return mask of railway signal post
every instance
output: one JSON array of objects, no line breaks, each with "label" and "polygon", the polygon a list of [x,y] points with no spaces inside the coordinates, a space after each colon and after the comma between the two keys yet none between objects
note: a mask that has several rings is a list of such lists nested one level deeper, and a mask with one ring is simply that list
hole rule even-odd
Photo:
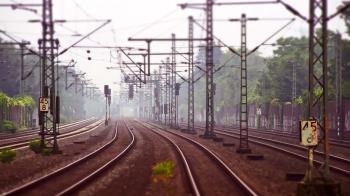
[{"label": "railway signal post", "polygon": [[[41,59],[41,79],[41,85],[39,105],[43,106],[39,110],[39,119],[40,131],[39,135],[41,136],[40,145],[42,150],[45,148],[52,148],[53,153],[58,153],[59,149],[57,141],[58,132],[59,116],[59,107],[58,96],[56,96],[56,83],[55,64],[55,60],[57,57],[57,53],[59,44],[58,40],[54,38],[54,25],[52,11],[52,0],[43,0],[42,11],[42,39],[38,40]],[[54,137],[50,142],[45,139],[49,136]],[[48,106],[49,110],[46,110]],[[49,144],[51,146],[46,146]]]}]

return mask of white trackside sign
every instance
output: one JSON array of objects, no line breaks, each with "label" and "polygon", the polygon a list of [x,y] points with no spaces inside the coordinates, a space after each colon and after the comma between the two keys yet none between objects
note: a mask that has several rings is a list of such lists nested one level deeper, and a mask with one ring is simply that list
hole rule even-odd
[{"label": "white trackside sign", "polygon": [[318,138],[317,125],[317,121],[315,120],[308,120],[306,121],[301,121],[300,124],[300,143],[305,146],[316,146],[318,143]]},{"label": "white trackside sign", "polygon": [[48,112],[49,110],[49,99],[45,97],[40,97],[39,100],[39,106],[40,112]]}]

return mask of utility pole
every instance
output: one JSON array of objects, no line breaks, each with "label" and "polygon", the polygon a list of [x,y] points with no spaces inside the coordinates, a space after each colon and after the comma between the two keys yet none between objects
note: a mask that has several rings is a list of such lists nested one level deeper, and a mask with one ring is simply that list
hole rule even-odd
[{"label": "utility pole", "polygon": [[[192,3],[178,4],[183,9],[188,8],[195,8],[193,9],[203,8],[203,4],[205,6],[204,9],[206,13],[206,28],[203,29],[206,30],[206,127],[204,135],[203,134],[204,138],[215,138],[214,128],[215,124],[214,117],[214,92],[213,73],[214,75],[213,69],[214,65],[213,64],[213,37],[214,39],[213,30],[213,5],[235,5],[244,4],[248,5],[257,4],[269,4],[278,3],[278,0],[274,1],[249,1],[233,2],[229,2],[219,3],[212,0],[206,0],[206,4],[200,3]],[[237,54],[232,48],[227,46],[232,53]],[[222,42],[221,40],[218,41]]]},{"label": "utility pole", "polygon": [[111,118],[111,107],[110,109],[111,103],[111,90],[109,87],[108,101],[108,110],[109,108],[108,112],[109,110],[109,115],[108,120],[112,119]]},{"label": "utility pole", "polygon": [[[291,6],[281,0],[280,3],[289,11],[305,21],[309,23],[309,82],[308,111],[309,121],[302,121],[301,124],[304,123],[315,122],[312,127],[312,135],[317,135],[312,143],[318,143],[317,138],[318,129],[323,135],[323,143],[324,163],[321,168],[321,175],[316,171],[313,164],[313,151],[315,147],[312,145],[308,145],[308,168],[305,177],[298,185],[297,195],[317,195],[324,194],[327,190],[327,194],[332,195],[341,195],[340,188],[340,184],[331,179],[329,168],[329,134],[327,114],[328,83],[328,66],[327,68],[328,60],[328,30],[327,25],[328,21],[347,10],[350,6],[349,2],[345,3],[343,7],[339,8],[334,14],[328,16],[327,9],[327,0],[309,0],[309,18],[302,15]],[[320,34],[316,35],[316,29],[320,26],[321,28]],[[310,135],[310,134],[304,134],[304,137]]]},{"label": "utility pole", "polygon": [[65,90],[68,90],[70,87],[70,85],[68,85],[68,71],[69,67],[74,67],[76,63],[76,61],[75,63],[73,59],[68,65],[62,67],[65,69]]},{"label": "utility pole", "polygon": [[160,121],[161,117],[160,102],[160,79],[161,75],[154,77],[155,81],[154,96],[155,94],[155,119],[156,121]]},{"label": "utility pole", "polygon": [[[309,12],[310,16],[308,21],[309,25],[309,86],[308,109],[309,120],[316,121],[317,125],[323,134],[324,162],[321,171],[322,174],[318,174],[315,170],[313,163],[313,156],[314,146],[308,146],[308,169],[302,182],[298,183],[297,195],[318,195],[325,192],[326,189],[329,195],[340,195],[340,184],[335,182],[331,178],[329,168],[329,132],[327,115],[328,113],[327,109],[328,87],[327,83],[328,81],[328,49],[327,51],[328,43],[328,32],[327,23],[329,19],[327,12],[327,0],[310,0]],[[319,37],[316,34],[316,30],[320,25],[321,29]],[[321,92],[316,94],[316,91]],[[317,126],[314,130],[317,131]]]},{"label": "utility pole", "polygon": [[189,47],[188,62],[188,126],[187,128],[189,132],[195,132],[194,127],[194,82],[193,65],[194,61],[193,60],[193,53],[194,55],[193,48],[193,17],[191,16],[188,18],[189,22],[189,43],[188,49]]},{"label": "utility pole", "polygon": [[176,74],[175,76],[176,68],[176,49],[175,34],[172,34],[172,48],[171,63],[171,92],[172,90],[171,97],[171,125],[172,127],[177,129],[177,110],[176,93],[176,87],[175,89],[176,81]]},{"label": "utility pole", "polygon": [[[152,82],[149,82],[149,118],[148,116],[149,120],[153,120],[153,115],[154,117],[153,112],[153,90],[152,92],[153,86]],[[151,75],[149,76],[150,80],[152,80],[152,76]]]},{"label": "utility pole", "polygon": [[248,107],[247,98],[248,94],[247,65],[247,56],[252,53],[247,54],[247,21],[255,21],[259,19],[257,18],[247,18],[245,14],[242,14],[240,19],[230,19],[229,21],[233,22],[237,21],[240,22],[241,26],[241,47],[240,60],[241,58],[240,67],[240,116],[239,120],[240,124],[240,142],[239,147],[236,151],[238,152],[236,153],[251,153],[251,149],[249,148],[248,133]]},{"label": "utility pole", "polygon": [[292,132],[296,131],[295,130],[296,121],[295,112],[295,108],[296,92],[296,62],[292,62],[292,103],[291,101],[292,107]]},{"label": "utility pole", "polygon": [[[168,77],[170,74],[169,69],[168,67],[170,66],[165,66],[166,77],[165,84],[165,91],[166,89],[165,96],[165,103],[164,107],[165,119],[165,125],[171,124],[170,123],[169,119],[170,121],[169,115],[170,117],[169,110],[169,91],[170,93],[169,86],[170,82],[169,81],[169,77]],[[170,64],[170,60],[168,56],[166,59],[166,64],[168,65]]]},{"label": "utility pole", "polygon": [[342,43],[341,33],[336,33],[334,39],[335,58],[336,80],[336,124],[337,136],[341,138],[343,138],[344,124],[344,116],[342,98],[342,64],[343,66],[342,57]]},{"label": "utility pole", "polygon": [[20,78],[20,90],[19,92],[22,97],[24,94],[24,89],[26,85],[25,86],[24,70],[24,61],[25,61],[24,59],[25,53],[24,53],[26,46],[27,45],[31,44],[28,42],[21,41],[23,42],[19,43],[21,54],[21,66],[20,71],[21,69]]},{"label": "utility pole", "polygon": [[[56,104],[56,99],[60,99],[56,95],[56,88],[55,79],[56,79],[54,62],[55,58],[55,49],[57,52],[59,43],[57,39],[54,39],[54,25],[52,11],[52,0],[43,0],[42,11],[42,39],[39,40],[39,47],[41,54],[41,67],[42,74],[41,81],[40,104],[39,121],[40,127],[41,145],[41,149],[44,149],[46,147],[52,148],[54,153],[60,152],[57,141],[57,136],[60,132],[57,130],[57,126],[59,123],[59,114],[58,109],[59,105],[58,101]],[[45,138],[49,136],[53,137],[52,143]],[[46,146],[46,141],[52,144],[52,146]],[[49,112],[47,108],[49,104]]]},{"label": "utility pole", "polygon": [[214,128],[215,124],[214,117],[214,92],[213,86],[214,88],[213,81],[213,66],[214,68],[213,61],[213,0],[206,0],[206,10],[205,8],[206,14],[206,127],[204,135],[203,134],[204,138],[213,138],[215,137]]},{"label": "utility pole", "polygon": [[[189,41],[189,38],[175,38],[175,37],[174,33],[171,38],[130,38],[127,40],[132,41],[146,41],[148,49],[148,54],[147,54],[149,59],[148,62],[148,66],[149,68],[151,63],[150,60],[150,54],[151,56],[150,49],[150,43],[156,41],[171,41],[172,43],[172,51],[171,58],[172,56],[171,63],[170,78],[169,87],[170,85],[169,93],[170,107],[167,108],[169,112],[169,122],[171,127],[178,128],[177,122],[176,103],[175,87],[176,79],[176,55],[178,54],[176,51],[175,45],[176,41]],[[193,38],[190,40],[195,41],[205,41],[208,39],[206,38]],[[165,64],[170,64],[170,61]]]},{"label": "utility pole", "polygon": [[239,147],[236,152],[243,153],[250,153],[251,151],[248,144],[248,117],[247,96],[247,52],[246,39],[247,37],[246,33],[247,33],[246,27],[247,19],[245,14],[242,14],[241,21],[241,78],[240,86],[241,85],[240,107],[240,142]]},{"label": "utility pole", "polygon": [[105,104],[105,126],[109,125],[108,124],[108,101],[109,103],[108,99],[110,98],[108,98],[110,95],[111,89],[110,91],[109,85],[104,85],[104,89],[105,101],[106,99]]},{"label": "utility pole", "polygon": [[[309,36],[309,99],[308,116],[313,119],[318,118],[320,124],[323,128],[322,130],[324,134],[325,141],[324,146],[325,157],[324,158],[324,172],[325,176],[329,177],[329,152],[327,118],[326,103],[327,93],[327,70],[328,54],[327,45],[328,41],[327,22],[327,0],[310,0],[310,5]],[[322,28],[320,38],[317,38],[316,32],[316,28],[319,24]],[[318,97],[316,97],[315,92],[316,88],[322,90],[322,94]],[[316,67],[321,68],[321,75],[316,73]],[[311,170],[309,176],[305,176],[310,180],[313,178]],[[312,156],[313,148],[310,148],[309,156]],[[316,49],[318,46],[321,50],[319,53]],[[315,83],[314,77],[318,79]],[[320,110],[317,109],[320,104]]]}]

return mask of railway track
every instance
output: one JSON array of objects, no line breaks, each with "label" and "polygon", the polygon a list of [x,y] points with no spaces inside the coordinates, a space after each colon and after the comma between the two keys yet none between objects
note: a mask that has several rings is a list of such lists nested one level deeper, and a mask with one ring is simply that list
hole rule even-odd
[{"label": "railway track", "polygon": [[[276,150],[302,160],[307,160],[307,157],[305,156],[306,148],[301,146],[271,139],[250,135],[249,138],[249,142],[266,147],[271,149]],[[350,160],[346,158],[333,155],[330,155],[330,159],[332,162],[329,167],[332,170],[337,173],[345,176],[350,178]],[[239,139],[239,133],[217,128],[215,128],[215,133],[221,135],[236,139]],[[323,164],[323,156],[324,156],[323,152],[315,151],[314,159],[315,159],[314,163],[319,166]],[[198,126],[195,128],[203,130],[205,127]]]},{"label": "railway track", "polygon": [[[2,142],[6,142],[4,141],[10,140],[14,138],[23,137],[35,136],[38,135],[39,131],[39,128],[36,128],[32,130],[22,131],[24,132],[8,133],[1,133],[0,136],[0,141]],[[90,118],[88,119],[87,119],[71,123],[67,124],[65,124],[59,127],[62,129],[70,127],[94,120],[95,118]]]},{"label": "railway track", "polygon": [[[87,126],[85,120],[83,123],[75,124],[74,125],[65,127],[61,134],[57,136],[58,140],[68,138],[82,134],[93,130],[103,123],[103,120],[96,120],[98,121],[93,120],[92,123],[88,122]],[[13,140],[6,143],[4,143],[0,144],[0,150],[5,148],[18,149],[27,148],[30,141],[34,139],[38,139],[39,137],[36,132],[31,135],[33,137],[24,136],[26,137],[19,137],[13,138]],[[49,137],[46,139],[51,140],[52,138],[53,137]]]},{"label": "railway track", "polygon": [[[126,128],[131,138],[129,144],[116,154],[107,151],[112,149],[113,145],[117,141],[120,127],[117,122],[116,125],[107,128],[114,129],[113,138],[101,147],[79,159],[69,164],[50,173],[7,192],[3,193],[3,195],[36,195],[40,194],[51,195],[70,195],[78,191],[84,186],[95,179],[113,165],[115,164],[133,148],[136,140],[134,134],[127,126],[125,122],[124,123]],[[92,162],[95,163],[92,167]]]},{"label": "railway track", "polygon": [[[255,128],[249,128],[249,131],[252,132],[262,134],[271,135],[288,138],[293,138],[297,140],[299,140],[300,135],[299,137],[298,133],[294,133],[286,132],[281,133],[280,131],[274,130],[268,130],[270,129],[264,130],[259,130]],[[341,147],[346,148],[350,148],[350,141],[330,138],[329,140],[329,144],[330,144],[333,146]],[[239,127],[231,126],[221,126],[225,129],[236,129]]]},{"label": "railway track", "polygon": [[[154,124],[137,122],[150,130],[156,133],[171,143],[178,153],[178,155],[183,164],[192,189],[192,195],[199,195],[203,194],[208,195],[214,195],[219,193],[225,195],[229,194],[240,195],[259,195],[234,172],[230,168],[221,158],[206,147],[199,143],[189,138],[173,132],[167,131],[159,126]],[[216,183],[215,187],[209,186]]]}]

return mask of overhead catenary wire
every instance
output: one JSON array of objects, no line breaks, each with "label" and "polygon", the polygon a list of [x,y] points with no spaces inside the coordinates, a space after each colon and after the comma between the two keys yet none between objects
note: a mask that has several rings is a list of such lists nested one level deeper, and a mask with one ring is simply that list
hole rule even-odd
[{"label": "overhead catenary wire", "polygon": [[257,50],[258,50],[260,46],[261,46],[270,40],[279,33],[292,23],[295,21],[295,18],[292,19],[286,24],[280,28],[274,33],[271,35],[260,44],[257,46],[247,54],[247,56],[253,53]]},{"label": "overhead catenary wire", "polygon": [[136,32],[131,36],[129,37],[136,37],[134,36],[138,35],[148,29],[156,24],[157,24],[167,18],[172,15],[178,11],[178,9],[175,9],[171,11],[161,17],[145,27]]}]

